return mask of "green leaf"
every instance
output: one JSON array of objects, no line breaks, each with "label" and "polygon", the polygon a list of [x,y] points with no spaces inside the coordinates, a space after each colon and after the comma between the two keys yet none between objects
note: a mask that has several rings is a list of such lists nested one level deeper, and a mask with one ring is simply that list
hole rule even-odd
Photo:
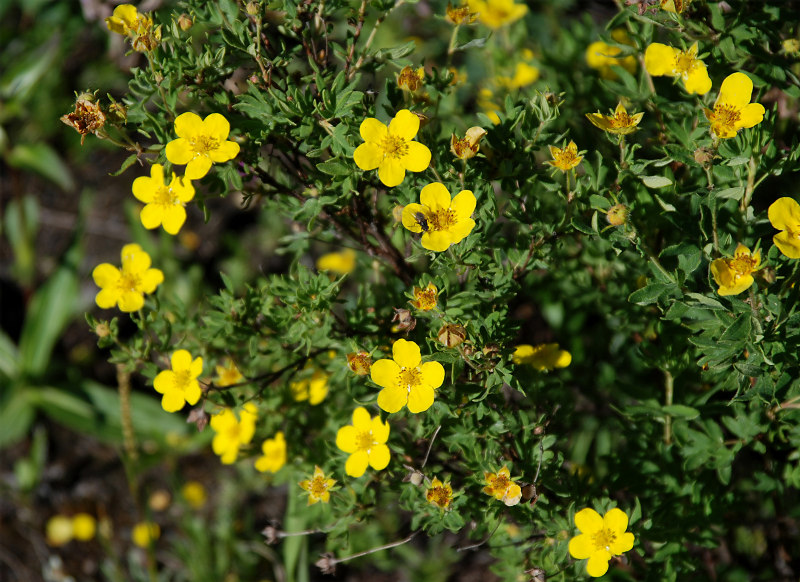
[{"label": "green leaf", "polygon": [[669,186],[673,183],[672,180],[663,176],[640,176],[641,181],[649,188],[657,189]]},{"label": "green leaf", "polygon": [[350,163],[345,163],[339,158],[335,158],[316,164],[317,169],[326,174],[334,176],[347,176],[353,171]]},{"label": "green leaf", "polygon": [[699,417],[701,413],[696,409],[688,406],[677,404],[670,405],[667,405],[662,408],[664,412],[674,417],[680,417],[689,420]]},{"label": "green leaf", "polygon": [[745,190],[743,186],[733,187],[714,191],[713,194],[717,199],[731,199],[740,200],[744,195]]},{"label": "green leaf", "polygon": [[[24,437],[28,430],[34,418],[34,408],[29,401],[25,388],[12,389],[10,397],[4,399],[0,405],[0,449],[17,441]],[[3,391],[8,390],[6,386]]]},{"label": "green leaf", "polygon": [[628,296],[628,301],[640,305],[648,305],[657,302],[659,299],[677,291],[678,287],[674,284],[670,283],[652,283],[634,292]]},{"label": "green leaf", "polygon": [[18,351],[16,346],[6,334],[0,330],[0,374],[9,380],[17,377],[19,369],[18,365],[19,357]]},{"label": "green leaf", "polygon": [[11,150],[6,158],[8,164],[22,170],[34,172],[50,180],[67,192],[73,192],[76,186],[70,170],[54,149],[42,142],[32,144],[18,144]]}]

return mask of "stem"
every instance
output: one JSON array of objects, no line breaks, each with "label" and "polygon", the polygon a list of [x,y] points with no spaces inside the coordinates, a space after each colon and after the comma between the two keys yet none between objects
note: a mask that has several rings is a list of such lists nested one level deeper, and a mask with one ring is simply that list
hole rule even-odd
[{"label": "stem", "polygon": [[[665,390],[665,406],[670,406],[673,404],[674,384],[674,379],[672,375],[668,370],[664,370],[665,382],[664,388]],[[668,446],[672,441],[672,417],[668,413],[665,418],[664,433],[664,441]]]},{"label": "stem", "polygon": [[367,53],[376,35],[378,29],[387,16],[394,10],[403,4],[405,0],[398,0],[398,2],[391,8],[377,18],[362,50],[362,53],[347,76],[348,81],[352,80],[352,79],[363,64]]},{"label": "stem", "polygon": [[429,446],[422,464],[420,468],[424,468],[426,464],[433,445],[433,443],[441,428],[441,425],[438,425],[430,441]]},{"label": "stem", "polygon": [[[717,221],[717,210],[716,199],[711,199],[709,205],[711,211],[712,221],[712,233],[714,250],[717,257],[720,254],[719,249],[718,228]],[[713,179],[713,166],[707,163],[704,167],[708,184],[709,195],[713,190],[714,186]]]},{"label": "stem", "polygon": [[452,55],[454,54],[457,42],[457,36],[460,28],[460,24],[455,24],[450,40],[448,47],[447,54],[446,67],[450,67],[452,60]]},{"label": "stem", "polygon": [[126,454],[130,460],[135,461],[138,455],[131,413],[131,409],[130,396],[131,392],[130,379],[130,373],[125,370],[123,364],[116,365],[118,387],[120,400],[120,409],[123,438],[123,446]]},{"label": "stem", "polygon": [[330,560],[331,566],[360,557],[384,550],[399,546],[409,542],[418,534],[420,530],[418,530],[401,540],[390,543],[341,558],[331,558]]},{"label": "stem", "polygon": [[746,211],[751,202],[755,186],[756,171],[757,169],[755,158],[751,155],[748,165],[748,174],[745,192],[740,204],[740,210],[745,218],[746,215]]},{"label": "stem", "polygon": [[627,162],[625,161],[625,157],[626,145],[625,134],[620,135],[619,145],[620,151],[620,169],[623,170],[628,168]]}]

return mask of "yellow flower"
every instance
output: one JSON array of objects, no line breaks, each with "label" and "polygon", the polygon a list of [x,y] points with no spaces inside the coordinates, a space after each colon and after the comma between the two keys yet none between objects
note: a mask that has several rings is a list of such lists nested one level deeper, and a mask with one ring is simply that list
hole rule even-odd
[{"label": "yellow flower", "polygon": [[[618,66],[630,73],[635,72],[637,67],[637,60],[633,55],[629,55],[622,56],[623,50],[618,46],[611,45],[603,41],[595,41],[588,46],[585,53],[585,56],[588,66],[599,71],[601,77],[605,79],[616,79],[617,75],[611,66]],[[625,32],[619,33],[620,28],[611,33],[613,38],[622,44],[631,44],[630,40]]]},{"label": "yellow flower", "polygon": [[146,17],[137,11],[136,7],[130,4],[123,4],[116,7],[113,12],[111,17],[106,18],[105,21],[109,30],[116,33],[124,36],[131,33],[134,34],[141,28],[146,25]]},{"label": "yellow flower", "polygon": [[390,430],[388,423],[382,423],[379,416],[371,418],[367,410],[359,406],[353,413],[352,424],[340,428],[337,433],[336,444],[339,449],[349,454],[345,467],[346,474],[352,477],[359,477],[363,475],[368,465],[377,470],[382,470],[387,466],[390,460],[390,451],[386,444]]},{"label": "yellow flower", "polygon": [[608,571],[608,561],[614,556],[619,555],[632,549],[634,542],[634,535],[626,531],[628,524],[628,517],[623,511],[617,508],[610,509],[602,518],[594,509],[586,508],[575,514],[575,524],[581,533],[570,540],[568,548],[571,556],[579,560],[589,558],[586,565],[588,574],[593,577],[603,576]]},{"label": "yellow flower", "polygon": [[415,414],[427,410],[433,403],[435,390],[442,385],[445,377],[444,367],[437,361],[422,363],[420,348],[415,342],[399,339],[393,344],[392,359],[382,359],[374,363],[371,369],[371,379],[384,389],[378,394],[377,403],[382,410],[391,413],[397,412],[407,405],[410,412]]},{"label": "yellow flower", "polygon": [[453,24],[458,26],[462,25],[466,25],[474,23],[478,16],[475,12],[472,12],[469,1],[464,1],[460,7],[454,7],[449,1],[446,10],[446,19]]},{"label": "yellow flower", "polygon": [[191,355],[187,350],[181,349],[174,352],[171,357],[171,370],[163,370],[154,378],[154,388],[158,393],[163,394],[162,407],[166,412],[176,412],[182,409],[186,403],[193,405],[197,403],[201,395],[201,389],[197,379],[202,373],[203,361],[200,356],[193,360]]},{"label": "yellow flower", "polygon": [[132,531],[132,539],[134,544],[142,548],[147,548],[149,545],[160,537],[160,529],[159,525],[153,522],[140,522],[135,524]]},{"label": "yellow flower", "polygon": [[316,405],[322,402],[325,398],[329,389],[328,381],[330,376],[319,370],[315,370],[310,378],[290,383],[290,387],[294,400],[299,402],[308,400],[310,405]]},{"label": "yellow flower", "polygon": [[325,254],[321,256],[317,259],[316,266],[319,271],[331,271],[340,275],[345,275],[350,273],[355,269],[356,263],[356,252],[351,249],[345,249],[344,251]]},{"label": "yellow flower", "polygon": [[240,148],[237,142],[227,140],[230,132],[230,124],[224,116],[218,113],[213,113],[202,119],[194,113],[187,112],[182,114],[175,119],[174,126],[178,138],[169,142],[166,146],[165,151],[167,159],[174,164],[181,165],[186,164],[185,177],[190,180],[200,179],[207,174],[213,163],[219,163],[229,161],[238,155]]},{"label": "yellow flower", "polygon": [[73,521],[69,517],[61,515],[55,515],[49,519],[45,527],[47,543],[52,546],[60,546],[65,544],[72,540],[74,535],[73,526]]},{"label": "yellow flower", "polygon": [[538,68],[525,62],[518,62],[515,66],[514,75],[511,77],[501,76],[497,77],[497,84],[509,90],[515,90],[531,84],[538,80],[540,73]]},{"label": "yellow flower", "polygon": [[448,508],[452,502],[453,498],[453,492],[450,484],[441,482],[438,478],[434,478],[431,483],[431,487],[427,489],[426,496],[427,501],[444,510]]},{"label": "yellow flower", "polygon": [[92,515],[85,513],[79,513],[72,517],[73,537],[80,541],[88,541],[95,537],[96,529],[96,520]]},{"label": "yellow flower", "polygon": [[505,465],[498,473],[484,472],[484,477],[486,485],[483,489],[483,492],[503,502],[508,506],[513,506],[519,503],[522,495],[520,486],[510,479],[510,471]]},{"label": "yellow flower", "polygon": [[800,39],[794,38],[788,38],[782,41],[782,49],[786,54],[791,55],[797,55],[800,51]]},{"label": "yellow flower", "polygon": [[487,132],[482,128],[474,125],[467,130],[464,138],[457,138],[455,134],[451,134],[451,152],[458,158],[463,160],[470,159],[476,155],[479,150],[479,142]]},{"label": "yellow flower", "polygon": [[567,351],[559,349],[559,344],[555,343],[541,344],[534,346],[524,344],[516,346],[512,359],[513,363],[518,364],[529,364],[538,371],[551,370],[558,368],[563,368],[570,365],[572,358],[571,354]]},{"label": "yellow flower", "polygon": [[219,365],[215,366],[215,371],[217,375],[216,384],[219,387],[227,387],[238,383],[244,380],[244,378],[234,361],[230,359],[226,359],[225,365]]},{"label": "yellow flower", "polygon": [[421,243],[425,249],[437,252],[446,251],[452,244],[456,244],[467,236],[475,226],[475,221],[470,217],[476,207],[476,199],[471,190],[464,190],[451,199],[450,193],[444,185],[438,182],[429,184],[422,189],[420,195],[421,204],[414,203],[404,206],[402,221],[405,228],[416,233],[422,232]]},{"label": "yellow flower", "polygon": [[692,0],[661,0],[660,3],[661,9],[668,12],[675,13],[679,14],[685,11],[691,1]]},{"label": "yellow flower", "polygon": [[478,107],[482,109],[487,117],[496,125],[501,123],[499,115],[498,115],[501,111],[501,106],[494,101],[494,94],[492,90],[488,88],[482,88],[479,92],[477,102]]},{"label": "yellow flower", "polygon": [[586,116],[592,124],[604,131],[615,134],[626,135],[636,131],[637,127],[643,116],[643,112],[637,113],[629,116],[626,109],[620,101],[617,106],[613,115],[606,115],[599,113],[586,114]]},{"label": "yellow flower", "polygon": [[210,426],[216,433],[212,441],[212,448],[215,454],[220,455],[222,464],[231,464],[236,461],[240,447],[251,442],[255,432],[255,424],[257,417],[257,408],[253,403],[247,402],[240,414],[240,421],[232,410],[226,408],[222,413],[212,416],[210,420]]},{"label": "yellow flower", "polygon": [[491,28],[496,29],[514,22],[520,19],[529,11],[525,4],[517,4],[510,0],[469,0],[468,4],[471,11],[478,13],[478,18],[482,23]]},{"label": "yellow flower", "polygon": [[173,171],[171,181],[168,186],[164,183],[163,166],[155,163],[151,168],[151,177],[142,176],[135,179],[132,186],[134,197],[146,204],[139,215],[144,228],[153,229],[162,225],[165,231],[172,235],[176,235],[186,220],[185,204],[193,199],[195,192],[190,180],[183,178],[177,178]]},{"label": "yellow flower", "polygon": [[399,185],[404,179],[406,170],[413,172],[422,172],[430,165],[431,151],[422,144],[413,140],[419,129],[420,121],[419,117],[407,109],[399,110],[388,126],[373,118],[367,118],[361,123],[360,134],[365,143],[357,147],[354,153],[354,161],[359,168],[366,171],[377,169],[380,181],[385,185],[391,187]]},{"label": "yellow flower", "polygon": [[181,494],[192,509],[200,509],[205,505],[207,498],[207,494],[203,485],[196,481],[187,481],[181,489]]},{"label": "yellow flower", "polygon": [[438,289],[433,283],[429,283],[424,289],[415,286],[413,291],[414,299],[408,302],[417,309],[423,311],[429,311],[435,309],[437,305],[437,299]]},{"label": "yellow flower", "polygon": [[255,467],[257,471],[275,473],[285,465],[287,457],[286,443],[283,431],[278,431],[273,439],[267,439],[263,442],[262,447],[263,456],[259,457],[255,462]]},{"label": "yellow flower", "polygon": [[753,88],[753,84],[749,77],[743,73],[737,72],[728,76],[723,82],[713,110],[705,109],[705,114],[711,125],[710,129],[713,136],[720,138],[734,138],[739,129],[753,127],[762,121],[766,109],[760,103],[750,103]]},{"label": "yellow flower", "polygon": [[309,479],[304,480],[298,483],[301,488],[308,492],[308,505],[312,505],[318,502],[328,503],[330,498],[330,492],[337,482],[336,480],[330,478],[326,478],[324,473],[319,466],[315,466],[313,476]]},{"label": "yellow flower", "polygon": [[710,270],[715,281],[719,286],[718,293],[722,296],[736,295],[746,290],[753,284],[754,280],[752,273],[760,269],[760,251],[751,254],[748,248],[739,243],[735,249],[733,258],[722,258],[716,259],[711,263]]},{"label": "yellow flower", "polygon": [[137,244],[128,244],[123,247],[121,253],[122,268],[119,269],[108,263],[99,264],[93,271],[92,276],[95,283],[102,289],[96,296],[96,303],[100,308],[107,309],[117,305],[122,312],[131,312],[139,310],[144,304],[144,293],[153,293],[158,285],[165,279],[162,270],[150,268],[151,262],[150,256]]},{"label": "yellow flower", "polygon": [[696,41],[690,48],[684,51],[659,43],[653,43],[648,46],[645,52],[645,67],[648,73],[653,76],[662,76],[679,77],[683,80],[687,93],[703,95],[711,89],[712,83],[708,75],[706,66],[703,61],[697,58],[698,45]]},{"label": "yellow flower", "polygon": [[347,363],[350,370],[359,376],[365,376],[369,374],[372,363],[370,354],[363,351],[347,354]]},{"label": "yellow flower", "polygon": [[405,66],[398,75],[397,84],[400,89],[409,91],[413,93],[420,89],[424,84],[425,72],[424,67],[419,67],[418,69],[414,69],[410,66]]},{"label": "yellow flower", "polygon": [[793,198],[783,197],[772,203],[768,210],[768,218],[773,227],[781,231],[773,237],[773,242],[785,256],[795,259],[800,257],[800,205]]},{"label": "yellow flower", "polygon": [[572,140],[563,148],[558,148],[554,146],[548,146],[553,160],[545,163],[557,168],[563,172],[565,172],[579,165],[584,156],[579,156],[576,144]]}]

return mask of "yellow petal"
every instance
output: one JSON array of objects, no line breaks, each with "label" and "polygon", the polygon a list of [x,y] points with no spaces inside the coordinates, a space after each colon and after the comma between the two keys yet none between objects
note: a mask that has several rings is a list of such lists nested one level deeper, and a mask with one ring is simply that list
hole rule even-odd
[{"label": "yellow petal", "polygon": [[465,238],[474,228],[476,223],[472,218],[467,218],[460,221],[448,230],[451,236],[451,244],[456,244]]},{"label": "yellow petal", "polygon": [[[230,132],[230,125],[227,119],[222,115],[218,113],[212,113],[205,118],[202,123],[202,134],[207,135],[216,139],[221,142],[223,142],[227,139]],[[176,134],[177,132],[177,118],[176,120]]]},{"label": "yellow petal", "polygon": [[610,546],[611,552],[615,555],[619,555],[632,549],[635,541],[633,533],[627,532],[619,536],[618,536]]},{"label": "yellow petal", "polygon": [[354,453],[357,449],[357,444],[356,440],[358,432],[353,426],[348,425],[340,428],[337,433],[336,440],[336,446],[341,450],[347,453]]},{"label": "yellow petal", "polygon": [[754,278],[749,274],[738,277],[740,278],[734,281],[730,286],[720,286],[717,293],[721,296],[727,296],[736,295],[748,289],[754,283]]},{"label": "yellow petal", "polygon": [[603,130],[608,130],[611,126],[609,119],[605,115],[598,113],[591,113],[586,115],[587,119],[594,125],[599,128]]},{"label": "yellow petal", "polygon": [[198,155],[189,161],[185,170],[185,176],[191,180],[196,180],[206,176],[212,165],[212,160],[206,155]]},{"label": "yellow petal", "polygon": [[371,380],[383,388],[390,388],[398,385],[398,376],[400,373],[400,367],[395,361],[387,359],[382,359],[375,362],[370,369]]},{"label": "yellow petal", "polygon": [[130,313],[139,310],[144,304],[144,299],[141,292],[126,291],[121,293],[118,301],[119,309],[124,312]]},{"label": "yellow petal", "polygon": [[174,373],[170,370],[163,370],[155,377],[153,382],[154,388],[158,393],[164,394],[170,388],[174,385]]},{"label": "yellow petal", "polygon": [[423,248],[436,252],[441,252],[448,249],[452,241],[452,236],[449,231],[440,231],[432,232],[431,231],[423,233],[420,241]]},{"label": "yellow petal", "polygon": [[360,124],[360,135],[365,142],[373,142],[378,145],[387,136],[388,132],[387,126],[374,118],[367,118]]},{"label": "yellow petal", "polygon": [[117,303],[121,293],[115,288],[107,288],[109,289],[104,289],[97,293],[95,300],[99,308],[106,309],[113,308]]},{"label": "yellow petal", "polygon": [[[186,219],[186,212],[183,206],[177,205],[173,205],[164,212],[161,219],[164,229],[168,234],[175,235],[179,232]],[[144,227],[148,228],[146,223]],[[144,218],[142,218],[143,223],[144,225]],[[144,210],[141,214],[144,215]]]},{"label": "yellow petal", "polygon": [[119,281],[121,274],[118,268],[108,263],[104,263],[95,267],[92,273],[93,279],[96,285],[102,288],[114,286]]},{"label": "yellow petal", "polygon": [[358,451],[351,454],[346,461],[345,470],[347,475],[356,478],[360,477],[365,473],[369,460],[368,454],[364,451]]},{"label": "yellow petal", "polygon": [[750,102],[753,88],[753,84],[750,78],[746,74],[737,72],[730,75],[724,80],[720,89],[719,95],[715,104],[725,104],[733,106],[737,109],[741,109]]},{"label": "yellow petal", "polygon": [[593,552],[590,556],[586,566],[588,574],[593,577],[599,577],[604,575],[608,570],[608,561],[611,557],[610,552],[604,550]]},{"label": "yellow petal", "polygon": [[190,376],[193,378],[199,377],[202,373],[203,361],[202,357],[196,357],[191,363],[189,367]]},{"label": "yellow petal", "polygon": [[445,186],[438,182],[426,185],[420,192],[420,200],[423,205],[430,209],[431,212],[435,212],[449,209],[451,205],[451,197],[449,192]]},{"label": "yellow petal", "polygon": [[434,403],[434,389],[426,384],[422,384],[417,386],[412,387],[408,395],[408,401],[407,405],[410,412],[415,414],[426,411]]},{"label": "yellow petal", "polygon": [[202,391],[197,380],[191,380],[184,390],[184,398],[188,404],[193,405],[197,403],[202,395]]},{"label": "yellow petal", "polygon": [[702,95],[706,94],[712,88],[712,82],[707,72],[706,64],[698,63],[691,71],[685,80],[685,88],[688,93]]},{"label": "yellow petal", "polygon": [[773,227],[780,230],[795,232],[800,231],[800,204],[792,198],[786,197],[781,197],[770,205],[768,209],[768,218]]},{"label": "yellow petal", "polygon": [[594,509],[586,508],[575,514],[574,518],[576,527],[583,533],[591,535],[603,528],[603,519]]},{"label": "yellow petal", "polygon": [[422,172],[429,166],[431,158],[431,152],[427,146],[415,141],[411,141],[406,144],[408,149],[406,155],[402,158],[402,162],[408,171],[417,172]]},{"label": "yellow petal", "polygon": [[369,431],[371,424],[371,418],[368,411],[363,407],[359,407],[354,410],[352,417],[352,424],[356,430],[361,431]]},{"label": "yellow petal", "polygon": [[416,203],[412,203],[405,206],[402,213],[402,223],[405,228],[416,233],[422,232],[422,227],[417,219],[417,215],[420,214],[427,217],[426,207]]},{"label": "yellow petal", "polygon": [[174,125],[176,134],[180,137],[188,139],[196,136],[202,131],[203,125],[202,119],[196,114],[192,112],[187,112],[178,116],[175,120]]},{"label": "yellow petal", "polygon": [[474,211],[476,206],[476,199],[472,191],[468,190],[463,190],[456,195],[452,200],[450,207],[455,213],[457,221],[469,218]]},{"label": "yellow petal", "polygon": [[366,171],[369,171],[379,167],[384,158],[383,150],[376,143],[370,142],[359,145],[354,152],[353,157],[354,161],[359,168]]},{"label": "yellow petal", "polygon": [[402,339],[398,339],[393,346],[393,359],[399,366],[407,368],[415,368],[421,363],[421,355],[419,346],[415,342]]},{"label": "yellow petal", "polygon": [[382,470],[389,464],[390,458],[390,449],[384,444],[373,446],[368,457],[370,466],[376,470]]},{"label": "yellow petal", "polygon": [[402,409],[407,404],[408,398],[408,392],[406,388],[402,388],[396,385],[385,388],[378,393],[377,403],[380,409],[390,413],[395,413]]},{"label": "yellow petal", "polygon": [[675,61],[676,49],[660,43],[652,43],[646,49],[644,58],[646,71],[652,76],[674,76],[673,72]]},{"label": "yellow petal", "polygon": [[439,362],[433,361],[425,363],[420,366],[421,374],[421,379],[423,383],[433,388],[438,388],[443,384],[445,376],[445,371],[443,367]]},{"label": "yellow petal", "polygon": [[151,293],[155,290],[157,286],[163,282],[164,278],[163,272],[158,269],[148,269],[141,277],[141,288],[144,293]]},{"label": "yellow petal", "polygon": [[388,187],[393,187],[399,185],[404,180],[405,174],[405,170],[402,163],[399,160],[391,158],[384,158],[379,165],[379,178],[382,183]]},{"label": "yellow petal", "polygon": [[233,141],[223,141],[217,148],[208,152],[209,157],[211,161],[217,163],[226,162],[236,157],[240,150],[239,144]]},{"label": "yellow petal", "polygon": [[171,360],[171,366],[174,372],[179,372],[187,371],[190,368],[192,360],[191,354],[186,349],[180,349],[172,353]]},{"label": "yellow petal", "polygon": [[569,543],[568,548],[569,554],[576,559],[586,559],[590,557],[594,549],[594,545],[591,536],[587,534],[580,534],[572,538]]},{"label": "yellow petal", "polygon": [[763,121],[763,119],[765,112],[765,108],[760,103],[749,103],[740,110],[740,117],[735,126],[737,129],[742,128],[750,128]]},{"label": "yellow petal", "polygon": [[381,444],[387,442],[390,431],[389,423],[381,421],[379,416],[375,416],[372,420],[372,434],[375,442]]},{"label": "yellow petal", "polygon": [[[785,231],[779,233],[773,237],[773,242],[786,257],[794,259],[800,258],[800,240],[794,237],[789,232]],[[102,307],[100,304],[100,294],[98,294],[97,303]]]},{"label": "yellow petal", "polygon": [[186,403],[182,392],[178,390],[169,390],[162,396],[162,408],[167,412],[176,412],[182,409]]},{"label": "yellow petal", "polygon": [[628,522],[628,517],[623,511],[618,508],[613,508],[606,512],[603,518],[603,527],[609,530],[618,536],[625,532],[627,530]]},{"label": "yellow petal", "polygon": [[195,153],[187,139],[179,138],[168,142],[165,149],[165,154],[169,162],[180,165],[186,164],[194,157]]},{"label": "yellow petal", "polygon": [[409,141],[415,137],[419,129],[420,121],[418,117],[407,109],[404,109],[399,111],[389,124],[388,130],[391,135],[399,137]]},{"label": "yellow petal", "polygon": [[190,179],[184,177],[176,178],[173,172],[173,177],[169,186],[181,202],[185,203],[191,201],[196,193]]}]

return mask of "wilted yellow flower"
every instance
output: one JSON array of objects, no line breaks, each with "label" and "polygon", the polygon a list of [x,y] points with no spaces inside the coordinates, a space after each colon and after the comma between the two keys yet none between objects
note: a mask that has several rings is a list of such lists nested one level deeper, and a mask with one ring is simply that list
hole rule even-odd
[{"label": "wilted yellow flower", "polygon": [[328,381],[330,376],[319,370],[315,370],[311,377],[290,383],[290,388],[294,400],[299,402],[308,400],[310,405],[316,405],[322,402],[325,398],[329,389]]},{"label": "wilted yellow flower", "polygon": [[579,156],[576,144],[572,140],[563,148],[558,148],[552,145],[548,146],[553,160],[546,161],[547,164],[557,168],[563,172],[565,172],[579,165],[584,156]]},{"label": "wilted yellow flower", "polygon": [[638,125],[644,115],[643,111],[629,116],[626,109],[620,101],[617,106],[613,115],[606,115],[599,113],[594,113],[586,114],[587,119],[594,125],[602,130],[613,134],[624,135],[630,134],[638,129]]},{"label": "wilted yellow flower", "polygon": [[712,83],[708,75],[706,66],[703,61],[697,58],[698,44],[696,41],[688,50],[681,50],[659,43],[653,43],[648,46],[645,52],[645,68],[651,76],[665,76],[678,77],[683,80],[687,92],[703,95],[711,89]]},{"label": "wilted yellow flower", "polygon": [[484,477],[486,485],[483,489],[483,492],[494,497],[496,499],[502,501],[508,506],[513,506],[519,503],[522,495],[520,486],[510,479],[510,471],[505,465],[498,473],[484,472]]},{"label": "wilted yellow flower", "polygon": [[186,164],[185,177],[190,180],[200,179],[207,174],[213,163],[219,163],[229,161],[238,155],[240,148],[238,143],[228,140],[230,129],[230,124],[224,116],[218,113],[213,113],[202,119],[196,113],[186,112],[175,118],[174,128],[178,138],[169,142],[166,146],[165,151],[166,157],[171,163],[179,165]]},{"label": "wilted yellow flower", "polygon": [[275,473],[285,465],[287,457],[287,448],[283,431],[278,431],[273,439],[267,439],[263,442],[262,447],[263,455],[255,460],[255,469],[260,472],[268,472]]},{"label": "wilted yellow flower", "polygon": [[721,138],[734,138],[740,129],[753,127],[762,121],[766,109],[760,103],[750,103],[753,87],[753,83],[747,75],[738,71],[728,76],[723,82],[713,110],[705,109],[705,115],[711,124],[710,128],[712,135]]},{"label": "wilted yellow flower", "polygon": [[168,412],[175,412],[181,410],[186,403],[193,405],[199,401],[201,394],[201,390],[197,378],[202,374],[203,360],[199,356],[193,360],[191,355],[187,350],[181,349],[174,352],[171,357],[171,370],[163,370],[154,378],[154,389],[162,395],[162,408]]},{"label": "wilted yellow flower", "polygon": [[341,427],[337,433],[336,444],[339,449],[349,454],[345,467],[346,474],[356,478],[362,476],[369,465],[376,470],[382,470],[387,466],[390,460],[390,451],[386,443],[388,439],[390,428],[388,424],[381,421],[380,416],[370,417],[369,413],[364,407],[357,407],[353,413],[352,424]]},{"label": "wilted yellow flower", "polygon": [[431,481],[431,485],[426,492],[426,497],[427,501],[438,507],[442,510],[448,509],[453,499],[453,493],[451,485],[449,483],[444,483],[437,478],[435,478]]},{"label": "wilted yellow flower", "polygon": [[211,417],[210,426],[216,433],[212,441],[212,448],[215,454],[220,455],[222,464],[231,464],[236,461],[240,447],[251,442],[255,432],[255,425],[257,417],[257,407],[249,401],[243,407],[240,413],[240,420],[231,409],[226,408],[222,412]]},{"label": "wilted yellow flower", "polygon": [[437,182],[425,186],[420,193],[420,204],[412,203],[405,206],[402,217],[404,227],[414,233],[422,232],[421,243],[425,249],[437,252],[446,251],[452,244],[456,244],[467,236],[475,226],[475,222],[471,217],[476,205],[476,199],[471,190],[464,190],[451,199],[450,193],[443,184]]},{"label": "wilted yellow flower", "polygon": [[370,371],[372,363],[370,354],[363,351],[352,353],[350,353],[346,356],[349,369],[356,374],[360,376],[368,375]]},{"label": "wilted yellow flower", "polygon": [[424,289],[416,286],[413,288],[414,299],[408,302],[417,309],[423,311],[429,311],[435,309],[437,305],[437,299],[438,289],[433,283],[429,283]]},{"label": "wilted yellow flower", "polygon": [[353,157],[356,164],[360,169],[367,171],[377,169],[380,181],[385,185],[391,187],[399,185],[404,179],[406,171],[423,172],[429,165],[432,153],[425,145],[413,140],[419,130],[420,122],[419,117],[407,109],[399,110],[388,126],[373,118],[367,118],[360,125],[360,135],[365,142],[356,148]]},{"label": "wilted yellow flower", "polygon": [[330,498],[330,492],[337,482],[336,480],[330,478],[326,478],[325,474],[319,466],[315,466],[314,472],[311,478],[302,481],[297,484],[308,493],[309,497],[308,502],[308,506],[319,502],[328,503]]},{"label": "wilted yellow flower", "polygon": [[751,254],[748,248],[739,243],[735,249],[733,258],[721,258],[713,260],[710,267],[713,278],[719,286],[718,293],[722,296],[736,295],[748,289],[754,283],[753,273],[760,268],[760,251]]},{"label": "wilted yellow flower", "polygon": [[156,288],[164,279],[163,272],[158,269],[150,268],[151,262],[150,256],[137,244],[128,244],[123,247],[121,253],[121,270],[108,263],[99,264],[93,271],[92,276],[95,283],[102,289],[96,296],[96,302],[99,307],[105,309],[111,308],[117,305],[122,312],[135,312],[144,305],[144,294],[154,292]]},{"label": "wilted yellow flower", "polygon": [[319,271],[330,271],[342,275],[350,274],[356,267],[356,252],[352,249],[346,249],[340,252],[335,252],[324,254],[317,259],[316,266]]},{"label": "wilted yellow flower", "polygon": [[160,529],[159,525],[153,522],[140,522],[135,524],[132,531],[132,539],[134,544],[142,548],[146,548],[160,537]]},{"label": "wilted yellow flower", "polygon": [[383,388],[378,395],[377,404],[384,411],[394,414],[406,406],[411,413],[419,413],[425,411],[433,404],[435,391],[444,382],[445,374],[444,368],[439,362],[433,361],[422,363],[420,348],[415,342],[399,339],[393,344],[392,359],[381,359],[374,363],[371,369],[371,380]]},{"label": "wilted yellow flower", "polygon": [[424,85],[425,71],[423,66],[415,69],[409,66],[405,66],[398,75],[397,84],[400,89],[409,91],[413,93],[420,89]]},{"label": "wilted yellow flower", "polygon": [[516,346],[512,359],[513,363],[518,364],[526,364],[530,365],[539,371],[550,370],[557,368],[563,368],[570,365],[572,357],[568,351],[560,349],[558,343],[550,343],[533,346],[526,344]]},{"label": "wilted yellow flower", "polygon": [[771,204],[768,210],[768,218],[773,227],[781,231],[773,237],[773,242],[785,256],[794,259],[800,258],[800,205],[793,198],[783,197]]},{"label": "wilted yellow flower", "polygon": [[594,509],[586,508],[575,514],[575,524],[581,533],[570,540],[568,548],[571,556],[577,559],[588,559],[586,566],[588,574],[593,577],[603,576],[608,571],[608,562],[614,556],[619,555],[632,549],[635,540],[633,534],[626,531],[628,524],[628,516],[621,510],[617,508],[610,509],[602,518]]},{"label": "wilted yellow flower", "polygon": [[145,204],[140,213],[140,219],[144,227],[148,229],[153,229],[163,225],[164,230],[171,235],[176,235],[186,220],[185,204],[193,199],[195,192],[190,180],[184,177],[178,178],[173,171],[169,185],[164,182],[163,166],[155,163],[151,168],[151,177],[141,176],[135,179],[132,186],[132,191],[135,197]]},{"label": "wilted yellow flower", "polygon": [[455,134],[451,134],[451,152],[458,158],[464,160],[469,159],[475,156],[479,150],[479,142],[487,132],[482,128],[474,125],[467,130],[464,138],[457,138]]},{"label": "wilted yellow flower", "polygon": [[224,365],[219,365],[215,366],[215,370],[217,377],[215,382],[218,387],[225,387],[233,385],[243,381],[244,377],[233,360],[227,359]]},{"label": "wilted yellow flower", "polygon": [[523,4],[517,4],[512,0],[468,0],[468,4],[471,11],[478,14],[478,18],[482,23],[491,28],[496,29],[514,22],[522,18],[528,11],[527,5]]},{"label": "wilted yellow flower", "polygon": [[93,95],[89,93],[83,93],[77,98],[73,112],[63,115],[60,119],[62,122],[76,130],[81,136],[81,145],[83,145],[86,135],[92,133],[96,133],[103,128],[106,122],[106,115]]},{"label": "wilted yellow flower", "polygon": [[181,494],[188,504],[194,509],[200,509],[205,505],[207,498],[207,494],[204,486],[200,483],[196,481],[187,481],[181,489]]}]

